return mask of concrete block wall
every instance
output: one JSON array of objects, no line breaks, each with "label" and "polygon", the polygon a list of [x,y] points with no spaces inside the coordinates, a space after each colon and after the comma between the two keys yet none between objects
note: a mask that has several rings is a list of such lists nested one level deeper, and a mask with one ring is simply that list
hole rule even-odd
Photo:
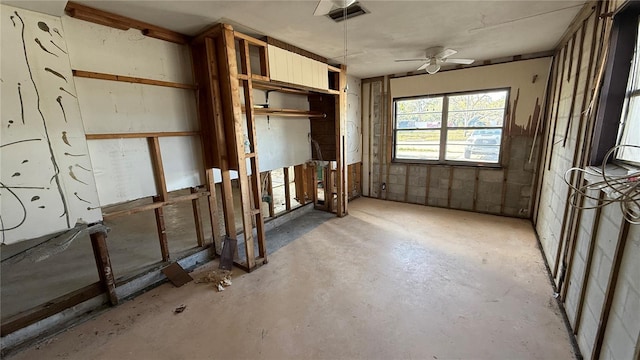
[{"label": "concrete block wall", "polygon": [[[542,102],[546,80],[549,75],[550,57],[510,63],[493,65],[474,69],[451,70],[442,74],[397,78],[382,77],[362,80],[363,130],[365,137],[363,155],[363,183],[364,195],[389,200],[525,218],[531,217],[533,193],[541,147],[540,142],[541,136],[535,136],[537,120],[534,115]],[[402,162],[393,160],[393,98],[478,90],[490,88],[511,88],[505,125],[501,160],[498,167],[485,167],[461,164],[428,162]]]},{"label": "concrete block wall", "polygon": [[[635,359],[640,349],[640,225],[624,225],[623,216],[618,204],[610,204],[600,209],[580,210],[566,204],[570,190],[564,179],[566,171],[573,166],[583,167],[588,164],[589,141],[598,141],[591,138],[594,118],[583,112],[591,100],[593,86],[603,58],[600,52],[604,46],[600,41],[605,30],[604,25],[611,21],[610,17],[599,18],[599,14],[615,11],[624,1],[601,2],[602,8],[595,2],[585,4],[585,9],[574,21],[573,32],[559,46],[555,55],[551,95],[548,102],[549,110],[545,118],[545,137],[542,144],[543,154],[536,192],[533,220],[548,263],[582,356],[593,359]],[[598,204],[596,200],[586,199],[584,207],[593,207]],[[588,194],[596,199],[601,194],[596,189]],[[617,260],[620,265],[617,275],[612,271]],[[624,249],[618,247],[625,242]],[[608,299],[611,305],[607,308]]]}]

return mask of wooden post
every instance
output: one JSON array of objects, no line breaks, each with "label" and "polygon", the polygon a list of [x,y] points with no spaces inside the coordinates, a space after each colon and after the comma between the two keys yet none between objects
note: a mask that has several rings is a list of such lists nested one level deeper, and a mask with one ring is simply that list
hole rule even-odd
[{"label": "wooden post", "polygon": [[296,192],[296,197],[298,202],[302,205],[306,205],[306,180],[304,174],[305,174],[304,163],[299,165],[294,166],[294,180]]},{"label": "wooden post", "polygon": [[[163,211],[162,207],[154,208],[157,231],[162,258],[164,262],[170,261],[170,255],[168,245],[166,230]],[[153,198],[154,202],[161,202],[160,197],[156,196]]]},{"label": "wooden post", "polygon": [[216,188],[214,180],[213,169],[207,169],[206,172],[207,186],[209,193],[208,199],[209,213],[212,233],[213,253],[216,254],[218,253],[217,244],[221,243],[221,239],[219,235],[219,226],[218,221],[219,217],[217,199]]},{"label": "wooden post", "polygon": [[102,285],[108,296],[111,305],[118,305],[118,298],[116,292],[116,286],[106,242],[106,230],[101,230],[90,234],[91,241],[99,277]]},{"label": "wooden post", "polygon": [[289,169],[290,168],[287,167],[283,168],[284,178],[285,203],[286,209],[287,212],[291,210],[290,195],[290,191],[289,180],[290,182],[289,173]]},{"label": "wooden post", "polygon": [[272,178],[271,171],[267,172],[267,182],[268,188],[267,190],[271,200],[268,205],[269,207],[269,217],[274,217],[275,213],[274,204],[274,198],[273,191]]},{"label": "wooden post", "polygon": [[[203,247],[205,244],[201,215],[200,213],[199,198],[192,199],[192,206],[196,233],[197,241],[199,247]],[[194,194],[198,192],[197,188],[192,187],[190,190],[191,193]]]}]

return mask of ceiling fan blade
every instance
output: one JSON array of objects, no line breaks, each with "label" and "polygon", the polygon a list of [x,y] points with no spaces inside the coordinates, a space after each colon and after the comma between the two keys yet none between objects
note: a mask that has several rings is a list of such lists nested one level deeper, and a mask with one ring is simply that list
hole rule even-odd
[{"label": "ceiling fan blade", "polygon": [[314,16],[322,16],[326,15],[332,10],[333,6],[334,6],[332,1],[330,0],[319,0],[319,1],[314,12]]},{"label": "ceiling fan blade", "polygon": [[452,49],[445,49],[440,52],[437,54],[433,56],[440,59],[443,59],[453,55],[457,53],[457,51]]},{"label": "ceiling fan blade", "polygon": [[424,58],[416,58],[414,59],[397,59],[394,61],[399,62],[405,62],[422,61],[427,61],[430,59]]},{"label": "ceiling fan blade", "polygon": [[465,59],[457,58],[455,59],[445,59],[441,60],[445,63],[456,64],[462,64],[467,65],[471,64],[476,60],[472,59]]},{"label": "ceiling fan blade", "polygon": [[428,62],[426,63],[425,63],[418,68],[417,71],[425,70],[429,64]]}]

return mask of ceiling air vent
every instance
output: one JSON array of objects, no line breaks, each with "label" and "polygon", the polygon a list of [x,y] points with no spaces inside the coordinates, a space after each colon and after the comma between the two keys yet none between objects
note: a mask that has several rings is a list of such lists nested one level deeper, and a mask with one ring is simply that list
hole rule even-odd
[{"label": "ceiling air vent", "polygon": [[354,3],[346,8],[346,18],[344,9],[337,9],[330,12],[327,16],[336,22],[340,22],[346,19],[350,19],[355,17],[369,13],[369,11],[365,9],[357,2]]}]

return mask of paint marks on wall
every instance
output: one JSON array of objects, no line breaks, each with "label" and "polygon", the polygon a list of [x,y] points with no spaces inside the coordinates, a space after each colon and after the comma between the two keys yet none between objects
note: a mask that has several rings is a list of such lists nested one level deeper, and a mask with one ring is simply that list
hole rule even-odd
[{"label": "paint marks on wall", "polygon": [[[61,19],[0,4],[0,24],[3,36],[1,51],[3,55],[1,88],[2,104],[0,142],[0,155],[3,170],[0,176],[0,241],[5,245],[74,227],[78,223],[89,223],[101,220],[100,209],[87,210],[87,203],[95,207],[99,206],[92,168],[89,157],[82,155],[88,152],[71,73],[68,56],[64,50],[64,38],[53,28],[60,46],[52,46],[52,26],[60,26]],[[73,171],[77,168],[82,170],[82,175]],[[77,158],[66,154],[80,154]]]}]

